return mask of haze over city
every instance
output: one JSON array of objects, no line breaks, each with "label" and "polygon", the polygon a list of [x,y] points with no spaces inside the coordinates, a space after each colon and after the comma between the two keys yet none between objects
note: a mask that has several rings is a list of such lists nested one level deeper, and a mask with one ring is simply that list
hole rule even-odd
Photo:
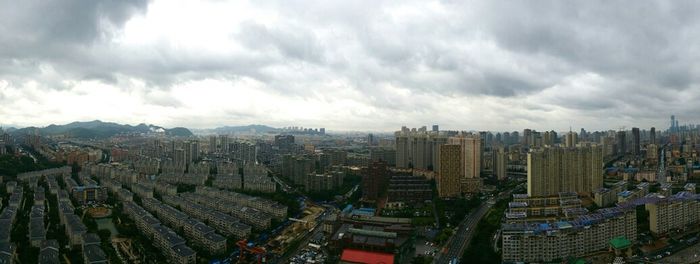
[{"label": "haze over city", "polygon": [[437,0],[419,1],[241,0],[0,0],[0,263],[171,264],[472,264],[563,263],[573,264],[700,263],[700,48],[700,1],[559,1]]},{"label": "haze over city", "polygon": [[358,1],[88,1],[3,1],[0,10],[0,125],[40,126],[98,119],[128,124],[153,123],[169,127],[210,128],[227,125],[265,124],[277,127],[295,125],[336,130],[389,131],[406,124],[442,124],[444,128],[507,131],[529,127],[542,130],[568,131],[569,127],[597,130],[617,129],[620,125],[663,126],[671,113],[688,122],[700,114],[698,76],[698,18],[699,4],[692,1],[648,1],[631,6],[626,2],[583,1],[573,2],[544,1],[513,3],[494,1],[398,1],[394,2]]}]

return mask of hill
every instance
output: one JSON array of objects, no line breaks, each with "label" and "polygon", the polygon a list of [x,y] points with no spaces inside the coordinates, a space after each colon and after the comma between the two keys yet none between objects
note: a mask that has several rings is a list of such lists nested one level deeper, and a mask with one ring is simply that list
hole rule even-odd
[{"label": "hill", "polygon": [[146,134],[153,133],[163,133],[172,136],[180,136],[185,137],[194,135],[188,128],[179,127],[168,129],[158,126],[152,125],[140,124],[135,126],[118,124],[111,122],[103,122],[98,120],[86,122],[74,122],[63,125],[57,125],[53,124],[43,128],[29,127],[15,130],[12,134],[26,134],[38,129],[41,135],[63,135],[74,138],[106,138],[121,134],[132,133],[142,133]]}]

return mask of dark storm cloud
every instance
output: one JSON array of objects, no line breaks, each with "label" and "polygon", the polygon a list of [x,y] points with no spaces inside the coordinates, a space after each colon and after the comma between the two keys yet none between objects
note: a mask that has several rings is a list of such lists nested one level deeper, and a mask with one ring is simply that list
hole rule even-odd
[{"label": "dark storm cloud", "polygon": [[616,78],[623,78],[637,80],[647,86],[656,86],[664,88],[683,89],[698,79],[687,70],[695,64],[694,60],[700,55],[695,47],[700,37],[691,33],[700,30],[697,14],[699,10],[698,2],[690,1],[665,2],[661,1],[645,1],[632,4],[622,1],[587,1],[571,2],[545,1],[510,3],[492,1],[482,8],[489,10],[501,10],[506,12],[500,16],[484,16],[485,24],[500,45],[509,49],[526,54],[543,53],[562,59],[584,71],[590,71]]},{"label": "dark storm cloud", "polygon": [[[149,1],[133,0],[118,1],[102,0],[91,1],[85,0],[13,1],[1,0],[0,5],[0,60],[12,62],[8,68],[0,66],[3,71],[0,75],[18,83],[37,78],[41,73],[40,65],[51,65],[65,78],[89,79],[93,78],[110,82],[115,81],[111,72],[99,70],[95,71],[94,64],[95,57],[91,56],[91,50],[112,38],[113,28],[118,29],[135,14],[145,12]],[[58,83],[46,83],[45,87],[62,88]],[[109,56],[109,54],[101,54],[97,56]],[[53,79],[48,81],[55,82],[60,81]]]},{"label": "dark storm cloud", "polygon": [[2,0],[0,4],[0,16],[3,22],[0,26],[0,32],[3,36],[0,40],[0,44],[3,48],[0,52],[3,57],[18,58],[23,59],[29,57],[59,58],[65,55],[57,50],[61,48],[82,47],[89,47],[97,41],[111,38],[109,31],[104,30],[108,27],[120,28],[126,20],[136,13],[144,12],[147,6],[147,0],[129,0],[121,1],[99,0],[91,1],[61,0],[41,1],[37,0],[17,1]]}]

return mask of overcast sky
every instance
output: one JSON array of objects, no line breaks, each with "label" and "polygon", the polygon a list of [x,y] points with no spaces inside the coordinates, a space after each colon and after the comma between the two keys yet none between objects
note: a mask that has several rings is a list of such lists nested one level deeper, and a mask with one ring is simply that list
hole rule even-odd
[{"label": "overcast sky", "polygon": [[674,113],[682,122],[695,122],[700,114],[700,1],[357,1],[284,1],[88,0],[0,0],[0,124],[25,126],[93,120],[207,128],[228,125],[262,124],[281,126],[325,127],[331,130],[395,130],[404,125],[411,127],[438,124],[443,128],[475,130],[569,129],[616,129],[623,126],[668,128],[669,116]]}]

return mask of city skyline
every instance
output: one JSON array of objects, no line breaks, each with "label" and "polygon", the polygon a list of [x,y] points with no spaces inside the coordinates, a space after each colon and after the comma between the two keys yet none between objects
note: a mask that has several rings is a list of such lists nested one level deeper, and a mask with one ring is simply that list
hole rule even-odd
[{"label": "city skyline", "polygon": [[[194,134],[202,134],[207,135],[212,133],[217,134],[216,130],[229,128],[262,127],[266,127],[279,130],[280,132],[297,130],[301,131],[306,130],[313,131],[326,130],[336,133],[364,133],[362,132],[375,133],[392,134],[404,128],[410,129],[419,129],[438,126],[440,131],[490,132],[494,133],[509,132],[517,132],[522,133],[523,131],[542,132],[548,132],[553,131],[557,133],[566,133],[571,132],[578,133],[581,128],[589,132],[628,131],[634,133],[634,129],[639,129],[648,132],[653,130],[671,132],[691,125],[690,129],[697,128],[700,124],[688,123],[676,123],[672,126],[664,127],[664,125],[648,127],[640,127],[633,125],[620,125],[606,129],[594,130],[584,127],[570,127],[566,129],[558,130],[549,128],[539,129],[534,129],[530,127],[514,128],[511,130],[486,130],[469,127],[456,127],[436,124],[428,125],[420,124],[415,126],[405,125],[398,127],[385,130],[335,130],[324,127],[311,127],[296,125],[285,125],[277,127],[261,123],[241,124],[224,124],[212,127],[201,128],[180,126],[176,124],[172,126],[160,126],[159,124],[140,122],[142,123],[121,123],[114,121],[94,119],[87,119],[85,120],[75,120],[68,123],[51,123],[23,126],[11,124],[4,124],[0,123],[0,129],[6,129],[10,128],[17,129],[36,127],[37,128],[45,128],[51,126],[63,126],[78,123],[82,123],[87,124],[95,122],[101,122],[107,124],[113,124],[134,126],[143,125],[152,126],[155,128],[184,128],[191,129]],[[566,139],[567,134],[561,134],[562,139]],[[671,119],[677,122],[679,119]]]},{"label": "city skyline", "polygon": [[700,123],[688,117],[700,115],[698,78],[695,45],[699,40],[692,34],[700,25],[696,15],[700,5],[693,2],[646,2],[631,8],[625,3],[580,2],[576,3],[541,2],[504,5],[493,1],[460,2],[323,2],[270,2],[188,1],[176,3],[159,1],[94,2],[77,6],[70,1],[44,2],[40,1],[2,2],[0,10],[0,47],[0,124],[18,126],[37,126],[99,119],[128,124],[149,123],[170,127],[211,128],[226,125],[266,124],[275,127],[291,126],[322,127],[338,131],[392,131],[403,125],[414,126],[440,124],[446,129],[509,131],[525,129],[566,131],[569,127],[604,130],[626,126],[666,128],[669,115],[675,114],[684,123]]}]

